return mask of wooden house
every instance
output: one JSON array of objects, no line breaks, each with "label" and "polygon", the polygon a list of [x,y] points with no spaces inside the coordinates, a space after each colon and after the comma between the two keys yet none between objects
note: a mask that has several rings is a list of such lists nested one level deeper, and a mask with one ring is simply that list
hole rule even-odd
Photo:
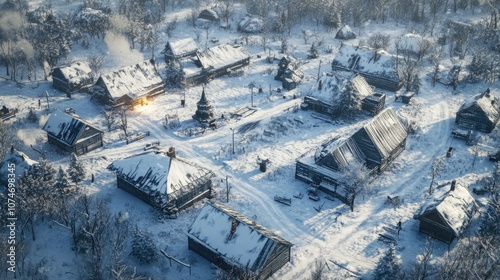
[{"label": "wooden house", "polygon": [[91,70],[87,63],[82,61],[78,61],[72,63],[68,65],[61,66],[53,69],[51,74],[53,82],[52,85],[53,87],[69,94],[74,92],[87,90],[88,88],[92,86],[94,81]]},{"label": "wooden house", "polygon": [[218,22],[220,19],[219,15],[217,12],[217,8],[215,7],[211,8],[209,8],[202,10],[198,16],[198,19],[214,22]]},{"label": "wooden house", "polygon": [[165,63],[170,63],[173,61],[192,57],[196,56],[197,50],[198,52],[198,47],[194,39],[190,38],[182,38],[184,39],[172,40],[166,43],[165,49],[160,53],[165,55]]},{"label": "wooden house", "polygon": [[114,106],[120,106],[124,105],[133,106],[146,103],[147,99],[157,95],[165,93],[164,83],[157,71],[153,61],[147,60],[132,66],[128,66],[113,72],[101,75],[98,79],[92,90],[93,94],[104,103]]},{"label": "wooden house", "polygon": [[84,154],[98,148],[103,146],[103,132],[82,119],[76,115],[72,114],[67,114],[57,110],[52,112],[43,128],[47,132],[48,142],[55,145],[68,152],[73,152],[78,155]]},{"label": "wooden house", "polygon": [[353,74],[327,73],[322,76],[311,89],[308,95],[304,97],[304,103],[301,105],[302,109],[311,110],[333,117],[340,117],[345,110],[352,110],[356,107],[363,109],[375,114],[379,112],[383,107],[385,103],[385,94],[376,93],[373,87],[369,85],[361,75]]},{"label": "wooden house", "polygon": [[126,191],[147,203],[169,215],[177,212],[190,206],[195,202],[211,195],[212,182],[211,179],[214,175],[211,171],[197,166],[175,155],[175,152],[171,152],[166,155],[162,153],[148,152],[128,157],[114,162],[107,168],[116,172],[118,187]]},{"label": "wooden house", "polygon": [[334,139],[324,144],[312,155],[308,153],[301,156],[296,162],[295,178],[304,182],[315,185],[321,190],[337,198],[345,203],[348,203],[348,198],[342,187],[343,184],[347,183],[342,172],[351,168],[365,165],[373,172],[381,172],[404,150],[407,136],[407,132],[400,119],[390,107],[382,112],[360,128],[360,129],[347,139]]},{"label": "wooden house", "polygon": [[396,61],[397,57],[392,55],[381,49],[377,50],[366,47],[355,46],[346,44],[342,44],[332,63],[332,71],[347,71],[360,74],[365,78],[370,85],[383,89],[395,92],[401,88],[402,84],[396,65]]},{"label": "wooden house", "polygon": [[267,279],[283,266],[290,261],[292,244],[276,234],[260,225],[251,219],[224,205],[216,203],[207,203],[203,208],[187,232],[189,249],[195,252],[216,266],[226,271],[239,275],[244,273],[253,279]]},{"label": "wooden house", "polygon": [[460,126],[467,128],[489,133],[493,130],[499,121],[500,117],[500,104],[499,99],[494,96],[489,89],[483,93],[475,96],[467,101],[461,106],[456,114],[455,122]]},{"label": "wooden house", "polygon": [[428,204],[424,206],[418,218],[420,222],[419,231],[444,242],[451,243],[455,238],[460,237],[463,232],[468,226],[477,210],[477,206],[473,197],[466,188],[457,184],[454,179],[449,185],[444,194],[437,194]]},{"label": "wooden house", "polygon": [[202,69],[202,73],[208,81],[209,80],[230,73],[247,65],[250,63],[251,54],[241,46],[228,44],[222,44],[197,53],[196,65]]},{"label": "wooden house", "polygon": [[401,120],[391,108],[387,108],[376,116],[355,133],[352,136],[363,153],[366,157],[366,164],[369,169],[375,168],[380,173],[405,149],[407,136],[408,136],[407,130],[401,121]]},{"label": "wooden house", "polygon": [[356,37],[355,33],[352,30],[349,25],[343,25],[337,32],[335,36],[335,39],[346,40],[355,39]]},{"label": "wooden house", "polygon": [[261,32],[264,24],[261,18],[258,17],[250,14],[245,14],[245,15],[239,22],[237,26],[237,31],[244,33],[256,34]]},{"label": "wooden house", "polygon": [[298,63],[296,59],[292,57],[288,56],[289,57],[283,57],[278,64],[278,69],[277,74],[273,79],[282,81],[282,86],[284,89],[291,90],[295,88],[301,81],[305,76],[303,72],[298,68]]}]

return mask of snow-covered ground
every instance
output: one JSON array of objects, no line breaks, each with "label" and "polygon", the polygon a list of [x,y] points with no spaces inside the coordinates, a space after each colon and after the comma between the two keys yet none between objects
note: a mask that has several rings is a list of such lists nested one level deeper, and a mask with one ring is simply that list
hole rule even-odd
[{"label": "snow-covered ground", "polygon": [[[394,92],[387,92],[386,107],[392,107],[400,116],[416,122],[418,133],[409,135],[405,150],[384,173],[374,178],[369,187],[358,199],[353,212],[338,200],[330,201],[322,193],[318,202],[305,198],[297,199],[291,195],[306,192],[308,185],[294,179],[295,159],[333,137],[351,135],[370,116],[360,116],[356,119],[329,122],[313,117],[309,111],[294,110],[317,78],[319,64],[322,72],[329,71],[335,53],[326,53],[327,46],[332,45],[336,51],[341,42],[333,39],[334,33],[310,25],[326,41],[319,49],[321,58],[308,60],[306,54],[311,44],[304,45],[301,36],[301,26],[293,28],[290,43],[292,53],[302,60],[301,69],[307,74],[305,79],[295,90],[269,94],[269,88],[281,87],[273,78],[278,64],[267,64],[258,36],[250,36],[250,45],[243,45],[252,54],[251,63],[240,77],[221,77],[210,82],[204,89],[218,117],[252,104],[249,83],[255,82],[263,88],[263,93],[254,92],[253,100],[256,112],[247,117],[226,120],[218,129],[190,136],[198,126],[192,118],[202,91],[200,85],[185,90],[186,106],[180,106],[183,93],[172,91],[128,112],[130,132],[150,131],[150,136],[127,145],[119,128],[104,135],[104,147],[81,156],[88,174],[94,174],[96,179],[92,184],[88,178],[81,184],[85,191],[104,198],[113,213],[126,211],[139,227],[152,232],[157,245],[182,261],[192,265],[192,275],[185,269],[170,265],[161,255],[155,264],[139,267],[139,271],[148,272],[155,279],[207,279],[215,277],[215,271],[208,261],[188,250],[186,232],[203,206],[203,201],[184,211],[174,220],[159,220],[148,205],[117,187],[115,174],[105,168],[114,161],[141,152],[146,144],[157,141],[165,148],[174,147],[179,155],[213,171],[219,178],[214,201],[226,203],[226,185],[221,180],[229,177],[230,195],[228,206],[255,220],[293,244],[291,261],[270,279],[303,279],[309,276],[316,259],[327,263],[326,277],[340,279],[355,277],[369,278],[379,259],[389,246],[378,238],[386,226],[394,226],[401,220],[402,230],[396,241],[396,249],[405,264],[413,262],[421,251],[428,237],[418,232],[418,221],[412,218],[429,197],[430,166],[434,158],[443,156],[446,167],[437,185],[456,179],[471,190],[473,185],[482,178],[490,175],[494,165],[485,157],[498,144],[491,135],[498,135],[498,128],[490,135],[483,134],[478,156],[474,161],[474,150],[462,141],[449,137],[454,125],[455,113],[463,101],[489,87],[494,94],[500,94],[500,84],[462,84],[455,93],[442,85],[432,87],[426,74],[431,72],[431,65],[426,66],[421,73],[423,83],[420,93],[413,98],[410,106],[394,101]],[[46,158],[56,166],[69,164],[70,156],[47,143],[46,135],[41,129],[47,118],[45,91],[49,94],[50,110],[71,108],[84,119],[107,132],[101,112],[102,106],[91,101],[89,94],[77,93],[69,100],[65,94],[52,88],[47,80],[19,86],[0,80],[0,105],[19,108],[17,136],[23,141],[17,148],[36,160],[40,155],[29,146],[45,151]],[[39,223],[38,238],[32,245],[28,261],[34,264],[45,258],[42,270],[51,279],[73,279],[77,273],[76,254],[70,249],[71,239],[69,231],[54,224]],[[368,23],[355,31],[361,40],[380,30],[395,37],[410,30],[397,25]],[[215,28],[210,30],[209,38],[218,38],[220,43],[233,42],[240,34]],[[89,50],[79,50],[77,45],[67,61],[106,49],[106,45],[96,40]],[[195,30],[182,20],[173,37],[195,36]],[[165,130],[163,123],[165,114],[178,115],[181,127]],[[31,107],[36,108],[39,123],[20,122]],[[385,203],[387,196],[398,196],[405,201],[397,208]],[[442,256],[449,248],[447,244],[436,242],[434,256]],[[271,160],[266,173],[259,172],[257,162],[258,158]],[[116,53],[106,60],[105,70],[117,69]],[[291,207],[272,200],[275,195],[293,198]],[[278,54],[279,40],[271,43],[271,53]],[[158,48],[156,57],[160,71],[164,66]],[[188,9],[171,12],[181,17],[187,17]],[[446,159],[445,154],[449,146],[454,147],[454,154]],[[264,136],[264,129],[275,132],[274,136]],[[443,66],[451,65],[450,59],[443,59]],[[485,202],[485,197],[473,195],[481,202]],[[234,155],[232,144],[233,129],[235,138]],[[38,110],[38,101],[41,97],[43,107]],[[205,46],[203,37],[198,45]],[[141,59],[149,58],[146,51]],[[313,209],[321,206],[320,212]]]}]

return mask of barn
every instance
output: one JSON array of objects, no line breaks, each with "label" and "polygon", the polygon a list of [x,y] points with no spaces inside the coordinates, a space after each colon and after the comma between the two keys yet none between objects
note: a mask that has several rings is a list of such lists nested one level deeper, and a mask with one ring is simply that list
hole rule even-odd
[{"label": "barn", "polygon": [[253,220],[222,204],[207,202],[187,232],[189,249],[195,252],[223,270],[240,275],[247,272],[253,279],[267,279],[283,266],[290,261],[292,244],[276,234],[258,224]]},{"label": "barn", "polygon": [[72,152],[78,155],[84,154],[103,146],[103,136],[104,132],[96,128],[76,115],[74,114],[67,114],[58,110],[53,111],[42,129],[47,132],[48,142],[59,147],[65,151]]},{"label": "barn", "polygon": [[68,65],[64,65],[53,69],[51,74],[53,82],[52,85],[53,87],[69,94],[74,92],[86,90],[92,86],[94,81],[91,70],[87,63],[82,61],[76,61]]},{"label": "barn", "polygon": [[356,46],[346,44],[342,44],[332,63],[332,71],[347,71],[360,74],[367,80],[368,84],[385,90],[394,91],[394,92],[400,89],[402,85],[395,63],[396,56],[394,56],[381,49],[376,50],[368,47]]},{"label": "barn", "polygon": [[351,136],[347,138],[335,138],[325,143],[314,152],[314,154],[306,153],[297,159],[296,164],[295,179],[311,184],[315,184],[321,190],[337,198],[345,203],[348,203],[347,195],[341,186],[344,181],[342,171],[358,166],[365,165],[374,172],[382,172],[405,148],[407,133],[399,118],[391,108],[388,108],[372,119]]},{"label": "barn", "polygon": [[383,111],[366,124],[353,135],[352,137],[366,157],[366,164],[369,169],[375,169],[380,173],[405,149],[407,136],[408,136],[407,130],[395,112],[390,108]]},{"label": "barn", "polygon": [[212,183],[211,178],[215,175],[210,171],[195,165],[175,155],[175,152],[166,154],[153,152],[148,152],[117,160],[107,167],[116,172],[118,187],[126,191],[156,208],[161,210],[166,214],[174,214],[181,210],[190,206],[195,202],[211,195],[211,191]]},{"label": "barn", "polygon": [[468,226],[477,210],[477,206],[473,197],[466,188],[458,184],[453,180],[449,185],[445,186],[447,191],[443,194],[436,194],[429,203],[424,206],[418,218],[420,222],[419,228],[419,232],[427,234],[432,237],[447,243],[452,243],[455,238],[460,237],[463,232]]},{"label": "barn", "polygon": [[198,50],[197,44],[193,38],[182,38],[184,39],[171,40],[166,44],[165,49],[160,53],[165,55],[165,63],[169,63],[176,60],[193,57],[195,56]]},{"label": "barn", "polygon": [[344,110],[348,110],[349,107],[353,108],[355,104],[360,104],[359,108],[367,111],[375,115],[384,108],[385,100],[385,94],[381,93],[376,93],[373,87],[369,85],[361,75],[341,73],[324,73],[311,89],[308,95],[304,97],[304,103],[301,104],[302,109],[311,110],[333,117],[337,117],[341,116]]},{"label": "barn", "polygon": [[132,66],[128,66],[113,72],[101,75],[92,89],[93,95],[104,103],[114,106],[120,106],[124,105],[133,106],[146,103],[147,99],[157,95],[165,93],[164,84],[154,65],[154,61],[147,60]]},{"label": "barn", "polygon": [[461,106],[456,114],[456,118],[455,121],[457,125],[467,128],[489,133],[495,128],[500,118],[500,105],[499,98],[498,100],[488,88],[485,92],[475,96],[468,100]]}]

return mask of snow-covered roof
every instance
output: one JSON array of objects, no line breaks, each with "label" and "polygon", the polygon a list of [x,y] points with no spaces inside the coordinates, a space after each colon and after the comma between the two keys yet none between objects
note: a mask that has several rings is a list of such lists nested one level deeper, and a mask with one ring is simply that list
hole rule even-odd
[{"label": "snow-covered roof", "polygon": [[28,170],[31,166],[38,163],[38,162],[30,159],[27,155],[20,151],[14,149],[13,152],[9,149],[4,158],[0,163],[0,178],[8,178],[7,174],[10,174],[9,169],[9,164],[14,164],[15,168],[13,169],[17,179],[23,174],[24,170]]},{"label": "snow-covered roof", "polygon": [[362,100],[363,99],[374,93],[374,89],[370,86],[362,76],[349,74],[348,75],[344,75],[337,73],[330,73],[326,74],[323,74],[311,89],[311,90],[308,96],[321,100],[332,105],[338,104],[344,94],[350,95],[351,94],[358,94]]},{"label": "snow-covered roof", "polygon": [[238,31],[244,32],[247,33],[259,33],[262,31],[263,25],[263,20],[258,17],[250,14],[246,14],[240,21],[238,24]]},{"label": "snow-covered roof", "polygon": [[149,152],[136,155],[113,162],[107,169],[116,171],[117,175],[122,177],[129,182],[134,184],[137,188],[147,193],[156,194],[163,196],[169,195],[172,199],[177,192],[185,188],[195,180],[211,173],[210,171],[197,166],[177,157],[172,158],[161,153]]},{"label": "snow-covered roof", "polygon": [[46,132],[61,141],[71,146],[72,146],[79,141],[81,141],[80,137],[85,130],[85,129],[90,128],[97,130],[97,132],[102,133],[102,132],[77,116],[67,114],[58,110],[51,113],[48,119],[43,128]]},{"label": "snow-covered roof", "polygon": [[[224,259],[238,266],[247,267],[251,271],[257,273],[266,262],[277,245],[283,245],[291,247],[292,244],[264,227],[256,223],[251,219],[226,206],[216,203],[207,203],[203,208],[191,226],[188,231],[188,236],[202,243],[215,252],[224,257]],[[233,234],[231,235],[233,220],[235,220],[237,225]]]},{"label": "snow-covered roof", "polygon": [[400,47],[403,49],[414,52],[418,52],[420,44],[425,40],[428,40],[421,35],[413,33],[409,33],[400,37],[398,41]]},{"label": "snow-covered roof", "polygon": [[82,61],[76,61],[68,65],[67,65],[59,67],[59,69],[64,77],[69,83],[76,84],[81,83],[82,80],[91,79],[91,72],[92,72],[89,66],[86,62]]},{"label": "snow-covered roof", "polygon": [[377,115],[373,119],[363,126],[363,128],[366,132],[376,148],[384,158],[389,156],[391,152],[395,150],[407,137],[407,131],[398,115],[391,108],[387,108]]},{"label": "snow-covered roof", "polygon": [[399,80],[399,76],[396,70],[394,62],[395,57],[384,50],[380,49],[377,50],[367,47],[356,46],[347,44],[342,44],[332,63],[332,66],[356,72],[366,73],[395,80]]},{"label": "snow-covered roof", "polygon": [[176,40],[170,40],[167,44],[167,48],[169,47],[174,57],[182,57],[187,54],[196,52],[198,49],[197,43],[195,42],[193,38],[190,37]]},{"label": "snow-covered roof", "polygon": [[147,60],[132,66],[128,66],[113,72],[101,75],[100,79],[105,84],[108,91],[112,98],[116,99],[127,95],[131,98],[134,99],[144,96],[152,89],[162,85],[163,87],[163,82],[154,65],[151,61]]},{"label": "snow-covered roof", "polygon": [[222,45],[218,45],[201,52],[198,52],[197,56],[203,68],[207,68],[212,67],[216,69],[228,66],[243,60],[250,59],[251,55],[248,51],[241,46],[226,44]]},{"label": "snow-covered roof", "polygon": [[[422,208],[423,210],[420,215],[422,216],[432,211],[436,210],[445,223],[453,230],[456,236],[459,236],[469,223],[476,211],[477,207],[474,199],[467,189],[457,183],[454,190],[447,192],[443,195],[437,197],[431,202]],[[444,188],[450,188],[450,184]]]},{"label": "snow-covered roof", "polygon": [[335,36],[336,39],[343,39],[345,40],[357,38],[354,32],[352,30],[349,25],[343,25],[338,31]]},{"label": "snow-covered roof", "polygon": [[477,106],[485,115],[492,123],[497,123],[496,122],[500,117],[500,100],[494,96],[494,93],[487,91],[477,95],[469,99],[460,107],[459,112],[466,109]]},{"label": "snow-covered roof", "polygon": [[215,8],[208,8],[204,10],[198,15],[198,18],[213,21],[217,21],[219,20],[219,16]]},{"label": "snow-covered roof", "polygon": [[360,165],[364,164],[365,160],[365,156],[353,138],[346,138],[348,139],[343,138],[337,139],[326,144],[317,149],[315,156],[315,160],[317,164],[327,167],[332,168],[339,172],[341,168],[349,167],[347,166],[352,165]]}]

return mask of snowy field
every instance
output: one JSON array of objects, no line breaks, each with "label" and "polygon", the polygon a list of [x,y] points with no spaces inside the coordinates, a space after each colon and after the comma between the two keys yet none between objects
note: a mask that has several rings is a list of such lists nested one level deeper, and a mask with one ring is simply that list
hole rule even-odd
[{"label": "snowy field", "polygon": [[[160,220],[150,206],[117,187],[115,174],[106,167],[116,160],[142,152],[145,145],[158,140],[163,148],[174,147],[178,155],[214,172],[217,177],[215,202],[226,203],[226,177],[230,187],[228,206],[251,218],[293,244],[290,262],[273,275],[270,279],[307,279],[317,259],[327,264],[325,277],[329,279],[370,278],[378,261],[390,245],[379,240],[379,234],[402,221],[402,231],[396,238],[396,250],[404,265],[414,263],[429,237],[418,232],[418,221],[412,218],[431,197],[428,193],[430,181],[429,168],[435,158],[444,158],[445,170],[437,180],[438,187],[455,179],[471,190],[485,177],[490,176],[494,166],[486,157],[498,147],[498,128],[490,134],[479,133],[481,138],[476,157],[474,147],[468,146],[461,140],[449,136],[455,126],[455,113],[464,101],[488,88],[498,96],[500,92],[500,83],[461,84],[455,91],[440,84],[432,87],[430,82],[431,64],[426,62],[421,72],[422,88],[408,105],[395,100],[394,92],[386,91],[386,108],[391,107],[400,117],[416,122],[417,132],[409,135],[406,148],[384,173],[372,179],[367,189],[357,198],[354,211],[338,200],[330,200],[320,192],[320,201],[294,198],[294,194],[307,192],[307,184],[294,179],[296,159],[336,136],[349,136],[372,117],[362,114],[354,119],[323,120],[297,108],[316,80],[319,72],[330,72],[332,61],[341,42],[333,38],[334,32],[312,25],[293,27],[289,41],[291,53],[300,59],[305,78],[295,90],[269,93],[269,88],[281,88],[281,83],[273,79],[278,63],[270,64],[257,36],[250,36],[248,45],[243,45],[252,55],[250,65],[243,68],[244,74],[236,77],[223,76],[210,81],[204,90],[215,109],[215,116],[228,116],[242,107],[251,106],[252,98],[248,85],[253,82],[263,87],[263,93],[254,92],[253,101],[256,111],[247,117],[226,119],[218,129],[201,132],[192,118],[202,91],[201,86],[186,88],[185,92],[167,89],[167,93],[127,113],[130,131],[134,133],[149,131],[151,136],[126,145],[123,133],[119,128],[108,133],[101,111],[105,107],[90,100],[90,95],[83,93],[73,94],[71,99],[51,86],[51,82],[42,80],[20,85],[1,79],[0,84],[0,105],[18,108],[19,112],[14,122],[20,142],[15,147],[35,160],[41,155],[36,150],[43,151],[47,159],[56,166],[67,166],[71,157],[47,142],[46,132],[41,130],[51,110],[73,108],[76,114],[104,131],[104,147],[79,157],[89,176],[80,185],[84,192],[104,198],[112,213],[127,212],[140,229],[151,231],[157,247],[184,262],[192,265],[192,272],[175,264],[171,265],[160,254],[156,263],[137,267],[138,271],[147,273],[154,279],[214,279],[217,271],[208,261],[188,250],[186,232],[204,205],[205,200],[179,213],[178,218]],[[50,279],[77,279],[78,255],[71,250],[71,236],[69,231],[53,223],[39,222],[37,226],[37,240],[31,243],[31,252],[25,261],[32,263],[44,262],[39,269]],[[115,37],[115,41],[94,39],[87,50],[75,44],[66,60],[83,59],[92,53],[106,53],[106,58],[102,73],[150,58],[150,52],[130,51],[127,41]],[[358,38],[348,42],[354,45],[381,30],[395,38],[412,30],[411,25],[367,23],[355,30]],[[307,59],[310,43],[305,45],[300,33],[306,27],[325,39],[318,59]],[[212,28],[208,37],[218,39],[221,44],[243,39],[234,29],[229,31]],[[184,20],[180,20],[179,26],[173,33],[173,38],[196,37],[197,31]],[[162,74],[165,68],[161,51],[168,38],[164,33],[155,52],[157,66]],[[163,126],[165,114],[178,115],[180,127],[167,129]],[[446,243],[435,242],[434,257],[442,257],[450,248]],[[36,124],[23,121],[30,108],[35,108],[39,120]],[[398,208],[386,204],[387,196],[398,196],[405,200]],[[187,18],[189,9],[179,7],[166,15]],[[278,203],[272,198],[276,195],[292,198],[291,206]],[[259,172],[258,159],[270,159],[266,172]],[[271,40],[269,48],[278,58],[279,40]],[[486,14],[478,12],[472,15],[449,14],[450,17],[480,17]],[[74,9],[74,3],[61,2],[60,9]],[[198,46],[214,46],[211,41],[206,42],[203,34]],[[444,56],[442,65],[447,68],[455,62]],[[486,196],[474,195],[480,205],[487,203]],[[445,157],[448,147],[454,147],[454,155]],[[45,100],[46,91],[49,95],[50,111]],[[473,231],[478,225],[474,220],[469,230]],[[327,46],[333,46],[333,53],[326,53]],[[185,94],[186,105],[182,107],[180,101]],[[263,130],[274,131],[274,135],[265,134]],[[91,183],[90,174],[94,174],[96,180]],[[244,14],[239,5],[238,15]],[[235,141],[232,147],[233,132]]]}]

